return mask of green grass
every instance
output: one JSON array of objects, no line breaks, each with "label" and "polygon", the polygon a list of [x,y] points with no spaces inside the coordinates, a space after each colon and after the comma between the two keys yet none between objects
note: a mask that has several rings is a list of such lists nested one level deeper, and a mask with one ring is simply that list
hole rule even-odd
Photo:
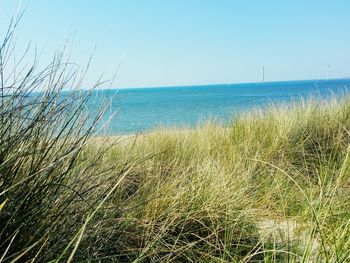
[{"label": "green grass", "polygon": [[[153,254],[169,246],[179,254],[191,260],[246,260],[248,254],[262,253],[266,247],[279,247],[278,258],[309,261],[313,258],[324,261],[332,261],[349,256],[349,240],[347,240],[349,217],[349,162],[348,158],[349,144],[349,99],[340,102],[334,99],[330,101],[311,101],[291,106],[277,106],[263,112],[256,112],[240,117],[228,125],[205,124],[193,130],[178,130],[162,129],[138,139],[135,147],[127,152],[141,158],[151,152],[159,152],[160,154],[142,163],[135,171],[141,181],[132,195],[128,200],[128,204],[141,204],[136,213],[130,217],[151,222],[152,232],[155,225],[167,225],[170,229],[153,241]],[[271,220],[276,221],[276,228],[288,222],[295,222],[296,226],[288,242],[287,235],[263,240],[257,237],[259,224]],[[188,235],[197,237],[196,241],[201,245],[186,250]],[[198,228],[188,223],[194,219],[208,232],[197,232]],[[248,250],[243,252],[232,244],[249,246]],[[313,243],[317,244],[318,250],[307,247]],[[111,153],[111,160],[119,154]],[[178,231],[178,225],[187,231]],[[145,205],[142,200],[149,200]],[[276,245],[275,238],[280,240]]]},{"label": "green grass", "polygon": [[[341,99],[313,100],[292,105],[271,106],[268,110],[253,112],[242,116],[228,124],[205,123],[194,129],[175,129],[159,128],[148,134],[129,139],[113,146],[106,152],[102,165],[135,163],[106,206],[114,209],[103,213],[104,219],[98,219],[107,222],[102,229],[105,239],[99,250],[90,253],[89,258],[105,254],[117,261],[180,261],[241,262],[254,261],[279,262],[283,261],[298,262],[302,261],[345,262],[349,260],[350,252],[349,228],[350,218],[349,136],[350,114],[350,98]],[[96,140],[85,151],[91,155],[101,140]],[[86,239],[90,240],[96,233],[87,235]],[[88,254],[83,253],[82,260]],[[89,241],[83,246],[90,246]]]},{"label": "green grass", "polygon": [[[7,32],[0,53],[0,261],[9,262],[240,262],[348,262],[350,258],[350,159],[350,98],[347,94],[341,99],[313,100],[291,104],[271,105],[268,109],[244,114],[228,123],[209,122],[200,124],[194,129],[158,128],[148,134],[129,138],[121,137],[99,138],[95,136],[107,104],[91,117],[85,113],[92,92],[79,92],[81,71],[64,59],[64,53],[58,53],[46,68],[39,70],[36,63],[30,68],[16,64],[9,68],[12,55],[12,34],[17,22]],[[62,101],[62,90],[72,88]]]}]

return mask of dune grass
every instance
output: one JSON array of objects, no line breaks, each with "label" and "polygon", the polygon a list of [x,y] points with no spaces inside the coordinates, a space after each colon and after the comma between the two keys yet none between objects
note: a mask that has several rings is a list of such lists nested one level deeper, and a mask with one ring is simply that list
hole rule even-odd
[{"label": "dune grass", "polygon": [[225,124],[206,122],[193,129],[159,128],[148,134],[127,139],[120,137],[101,138],[96,137],[107,104],[101,106],[99,111],[92,114],[86,109],[91,100],[91,92],[80,92],[81,79],[86,71],[80,71],[64,58],[64,53],[58,53],[46,68],[38,70],[36,61],[29,68],[19,62],[12,64],[12,33],[17,24],[17,20],[11,26],[0,49],[0,262],[311,262],[348,262],[350,258],[350,178],[349,174],[350,110],[350,98],[322,100],[313,99],[293,104],[284,104],[244,114]]},{"label": "dune grass", "polygon": [[[111,149],[108,153],[106,162],[112,162],[124,156],[147,159],[131,170],[121,186],[119,197],[113,201],[125,210],[120,221],[129,220],[134,227],[133,233],[127,232],[128,237],[132,236],[136,239],[131,243],[134,259],[157,261],[255,261],[277,262],[284,261],[347,262],[350,255],[349,225],[350,221],[349,208],[350,201],[349,150],[350,99],[333,99],[328,101],[312,100],[291,105],[272,106],[267,110],[246,114],[228,124],[220,125],[209,123],[201,125],[192,130],[159,129],[145,136],[141,136],[132,147],[124,144]],[[146,157],[151,153],[159,153],[151,158]]]},{"label": "dune grass", "polygon": [[[240,117],[227,124],[205,123],[194,129],[178,129],[160,128],[148,134],[129,138],[95,138],[83,148],[78,157],[77,166],[84,167],[89,159],[100,155],[99,162],[94,164],[94,171],[107,167],[113,167],[121,174],[125,175],[85,227],[74,255],[76,261],[123,262],[185,262],[189,261],[222,262],[348,262],[350,255],[350,214],[349,145],[350,99],[346,97],[340,100],[335,98],[328,100],[311,100],[295,104],[272,106],[268,110],[251,112]],[[105,182],[100,183],[109,173],[97,175],[92,185],[109,188]],[[106,196],[97,196],[86,191],[85,201],[89,203],[97,202]],[[98,153],[103,141],[107,147],[102,154]],[[51,246],[49,250],[53,258],[58,255]],[[71,221],[69,215],[64,224],[65,228]],[[85,173],[76,177],[84,181]],[[54,230],[49,238],[57,236]],[[82,218],[79,227],[86,222]]]}]

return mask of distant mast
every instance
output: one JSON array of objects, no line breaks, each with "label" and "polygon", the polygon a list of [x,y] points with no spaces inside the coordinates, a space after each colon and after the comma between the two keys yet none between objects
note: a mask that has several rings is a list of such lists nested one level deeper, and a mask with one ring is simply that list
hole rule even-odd
[{"label": "distant mast", "polygon": [[265,83],[265,69],[266,68],[262,67],[262,83]]}]

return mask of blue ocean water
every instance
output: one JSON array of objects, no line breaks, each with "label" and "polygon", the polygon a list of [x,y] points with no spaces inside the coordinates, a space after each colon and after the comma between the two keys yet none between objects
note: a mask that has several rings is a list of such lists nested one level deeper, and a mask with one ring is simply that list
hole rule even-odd
[{"label": "blue ocean water", "polygon": [[344,79],[340,80],[316,80],[260,83],[211,85],[153,88],[145,88],[96,91],[94,98],[103,98],[115,97],[105,117],[105,120],[111,112],[119,111],[110,124],[107,133],[110,134],[124,134],[142,132],[148,131],[158,126],[179,126],[194,127],[199,122],[212,118],[225,121],[233,118],[235,114],[258,107],[263,107],[271,103],[290,102],[291,100],[306,99],[311,96],[325,98],[334,95],[342,95],[346,91],[350,84],[350,79]]}]

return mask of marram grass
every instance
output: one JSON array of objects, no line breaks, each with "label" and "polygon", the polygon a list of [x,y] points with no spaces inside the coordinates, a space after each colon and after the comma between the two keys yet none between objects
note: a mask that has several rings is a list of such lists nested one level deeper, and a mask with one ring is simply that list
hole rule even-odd
[{"label": "marram grass", "polygon": [[[105,153],[101,166],[122,165],[130,162],[135,163],[110,200],[100,218],[96,219],[97,229],[91,225],[79,249],[92,252],[82,254],[82,259],[104,258],[105,254],[117,261],[259,261],[347,261],[349,256],[349,178],[348,174],[349,103],[347,98],[340,102],[335,99],[331,101],[310,101],[292,106],[279,106],[264,112],[257,112],[234,120],[231,124],[220,126],[209,123],[192,130],[178,130],[160,129],[149,134],[109,148]],[[103,236],[98,242],[101,248],[93,247],[93,236]],[[92,157],[97,143],[92,143],[86,150]]]},{"label": "marram grass", "polygon": [[349,208],[350,201],[349,152],[350,101],[347,96],[344,100],[311,100],[290,105],[272,106],[268,109],[243,115],[229,124],[220,125],[213,123],[203,124],[192,130],[162,128],[138,137],[133,148],[118,145],[107,154],[111,163],[118,156],[146,157],[151,153],[160,153],[140,163],[123,183],[119,202],[125,202],[126,217],[138,225],[141,239],[136,251],[142,247],[141,255],[137,252],[136,258],[141,260],[162,261],[285,261],[306,262],[313,261],[346,262],[350,255],[349,225],[350,221]]},{"label": "marram grass", "polygon": [[[4,261],[19,260],[36,261],[149,262],[347,262],[350,258],[350,191],[349,160],[350,100],[346,95],[344,99],[317,100],[274,106],[264,110],[247,113],[226,124],[211,122],[200,124],[196,129],[180,129],[160,128],[144,135],[114,138],[92,138],[79,148],[79,153],[72,159],[68,157],[52,170],[44,170],[57,154],[65,152],[73,137],[68,136],[48,148],[45,159],[40,153],[29,152],[12,162],[4,158],[0,167],[11,164],[9,168],[2,170],[2,178],[12,178],[12,185],[2,179],[1,192],[7,191],[1,196],[1,253]],[[42,137],[33,137],[31,133],[29,138],[18,146],[9,149],[8,158],[20,154],[20,149],[32,148],[45,142]],[[44,171],[37,174],[28,174],[35,160]]]}]

